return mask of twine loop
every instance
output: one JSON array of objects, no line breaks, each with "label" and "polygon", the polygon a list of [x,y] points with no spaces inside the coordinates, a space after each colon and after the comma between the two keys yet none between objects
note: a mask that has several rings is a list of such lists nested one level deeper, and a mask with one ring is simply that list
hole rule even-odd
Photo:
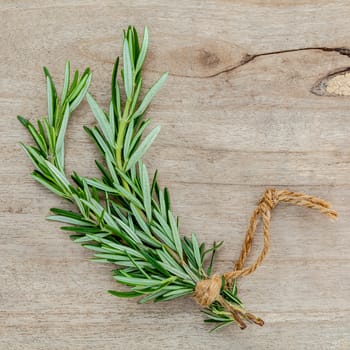
[{"label": "twine loop", "polygon": [[[263,196],[258,203],[257,208],[253,211],[243,245],[238,259],[233,270],[220,275],[214,275],[211,277],[197,282],[194,294],[195,299],[202,307],[209,307],[215,301],[224,301],[220,295],[221,289],[230,287],[236,278],[248,275],[255,271],[265,258],[270,246],[270,230],[271,212],[276,205],[280,202],[285,202],[304,207],[315,209],[324,214],[333,220],[337,219],[337,213],[332,209],[329,203],[319,198],[301,193],[294,192],[286,190],[278,190],[271,188],[266,190]],[[259,221],[262,221],[264,242],[262,250],[255,262],[249,266],[244,268],[245,261],[251,250],[254,235]]]}]

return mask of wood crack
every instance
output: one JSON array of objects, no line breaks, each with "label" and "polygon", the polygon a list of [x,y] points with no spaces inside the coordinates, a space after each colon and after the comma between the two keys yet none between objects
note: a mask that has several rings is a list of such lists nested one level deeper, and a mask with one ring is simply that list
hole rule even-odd
[{"label": "wood crack", "polygon": [[[326,52],[335,52],[341,55],[344,55],[350,58],[350,48],[344,47],[338,47],[334,48],[326,47],[307,47],[303,48],[291,49],[284,50],[274,51],[251,55],[252,54],[246,54],[242,59],[239,64],[233,65],[225,68],[219,71],[209,75],[200,77],[195,77],[202,79],[210,78],[218,76],[222,74],[231,72],[253,61],[259,57],[266,56],[275,55],[293,52],[301,51],[305,51],[318,50]],[[184,77],[193,78],[193,76],[189,75],[173,74],[169,75],[180,77]]]}]

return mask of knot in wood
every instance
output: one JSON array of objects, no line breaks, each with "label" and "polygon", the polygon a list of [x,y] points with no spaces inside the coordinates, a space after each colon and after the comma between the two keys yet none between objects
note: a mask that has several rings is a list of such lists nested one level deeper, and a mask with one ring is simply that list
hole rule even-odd
[{"label": "knot in wood", "polygon": [[222,277],[214,274],[211,278],[198,281],[196,285],[194,294],[194,298],[197,302],[199,304],[204,307],[209,307],[213,302],[217,300],[220,295],[221,288],[222,284]]}]

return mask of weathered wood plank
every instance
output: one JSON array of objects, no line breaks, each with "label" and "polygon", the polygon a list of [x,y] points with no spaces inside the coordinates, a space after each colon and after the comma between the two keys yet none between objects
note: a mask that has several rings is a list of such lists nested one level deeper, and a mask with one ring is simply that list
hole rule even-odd
[{"label": "weathered wood plank", "polygon": [[[350,345],[350,259],[349,254],[350,150],[349,96],[317,96],[312,90],[316,83],[335,72],[349,68],[349,41],[347,30],[350,7],[347,1],[259,1],[149,1],[137,0],[128,3],[111,0],[12,1],[4,0],[0,3],[2,62],[0,69],[0,143],[0,214],[2,239],[0,243],[0,349],[153,349],[166,348],[201,349],[205,348],[274,349],[289,349],[348,349]],[[91,254],[69,240],[68,236],[59,232],[59,225],[43,220],[51,207],[65,204],[34,183],[29,176],[31,165],[18,148],[18,140],[30,140],[15,118],[16,113],[34,117],[44,114],[46,109],[45,86],[40,66],[48,65],[56,80],[61,79],[66,58],[79,70],[89,65],[95,71],[91,92],[101,104],[107,105],[109,97],[109,80],[114,58],[121,48],[120,30],[130,23],[141,27],[148,24],[151,35],[151,46],[145,74],[145,87],[150,86],[163,70],[168,70],[171,76],[150,110],[154,123],[162,125],[162,131],[147,160],[152,169],[158,168],[162,184],[170,186],[174,210],[182,217],[181,228],[186,235],[193,231],[208,244],[214,240],[224,240],[225,244],[218,256],[217,273],[229,269],[238,254],[251,211],[266,187],[284,187],[317,195],[333,202],[341,218],[335,225],[315,212],[283,205],[274,210],[271,230],[272,240],[271,250],[262,267],[251,276],[240,281],[241,295],[247,306],[266,320],[265,328],[249,327],[244,333],[234,328],[223,330],[221,334],[210,335],[197,306],[190,298],[163,304],[137,305],[134,300],[118,300],[104,292],[117,287],[110,276],[110,266],[94,264],[88,260]],[[82,130],[82,125],[94,122],[85,102],[74,116],[67,138],[68,171],[75,170],[86,175],[97,175],[93,160],[99,155]],[[253,249],[256,255],[262,243],[259,235]]]}]

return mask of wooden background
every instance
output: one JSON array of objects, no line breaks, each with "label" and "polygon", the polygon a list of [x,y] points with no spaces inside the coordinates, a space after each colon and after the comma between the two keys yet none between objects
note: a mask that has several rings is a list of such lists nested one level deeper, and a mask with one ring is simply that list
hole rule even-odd
[{"label": "wooden background", "polygon": [[[350,349],[350,219],[350,113],[349,74],[343,73],[327,86],[327,77],[350,66],[350,42],[349,31],[350,3],[346,1],[312,0],[170,1],[136,0],[131,1],[53,0],[33,1],[1,0],[0,171],[0,231],[0,349],[331,349]],[[222,240],[226,242],[218,257],[216,272],[228,270],[238,255],[250,213],[266,187],[272,186],[305,192],[331,200],[341,217],[336,224],[310,210],[281,205],[275,210],[272,225],[272,248],[262,267],[254,274],[239,281],[240,294],[248,308],[266,321],[264,328],[252,326],[242,332],[235,326],[210,335],[197,306],[190,298],[161,304],[138,305],[134,301],[114,298],[105,291],[114,288],[109,266],[89,262],[90,254],[59,231],[59,224],[44,221],[50,207],[65,205],[33,181],[29,176],[32,166],[18,146],[20,139],[29,143],[29,138],[16,119],[17,113],[34,119],[46,113],[45,83],[41,68],[46,64],[61,86],[65,61],[69,58],[74,68],[92,67],[94,75],[91,93],[106,107],[110,96],[109,83],[114,57],[121,52],[121,31],[130,23],[141,29],[147,24],[150,31],[150,51],[145,71],[145,85],[149,86],[166,69],[171,75],[148,113],[162,127],[162,132],[147,158],[150,168],[159,168],[161,184],[170,186],[175,212],[182,217],[182,232],[195,231],[203,241]],[[68,133],[67,145],[68,171],[74,169],[86,176],[97,174],[93,161],[98,155],[81,126],[94,123],[92,115],[85,101],[75,114]],[[257,240],[254,252],[257,253],[262,240]]]}]

